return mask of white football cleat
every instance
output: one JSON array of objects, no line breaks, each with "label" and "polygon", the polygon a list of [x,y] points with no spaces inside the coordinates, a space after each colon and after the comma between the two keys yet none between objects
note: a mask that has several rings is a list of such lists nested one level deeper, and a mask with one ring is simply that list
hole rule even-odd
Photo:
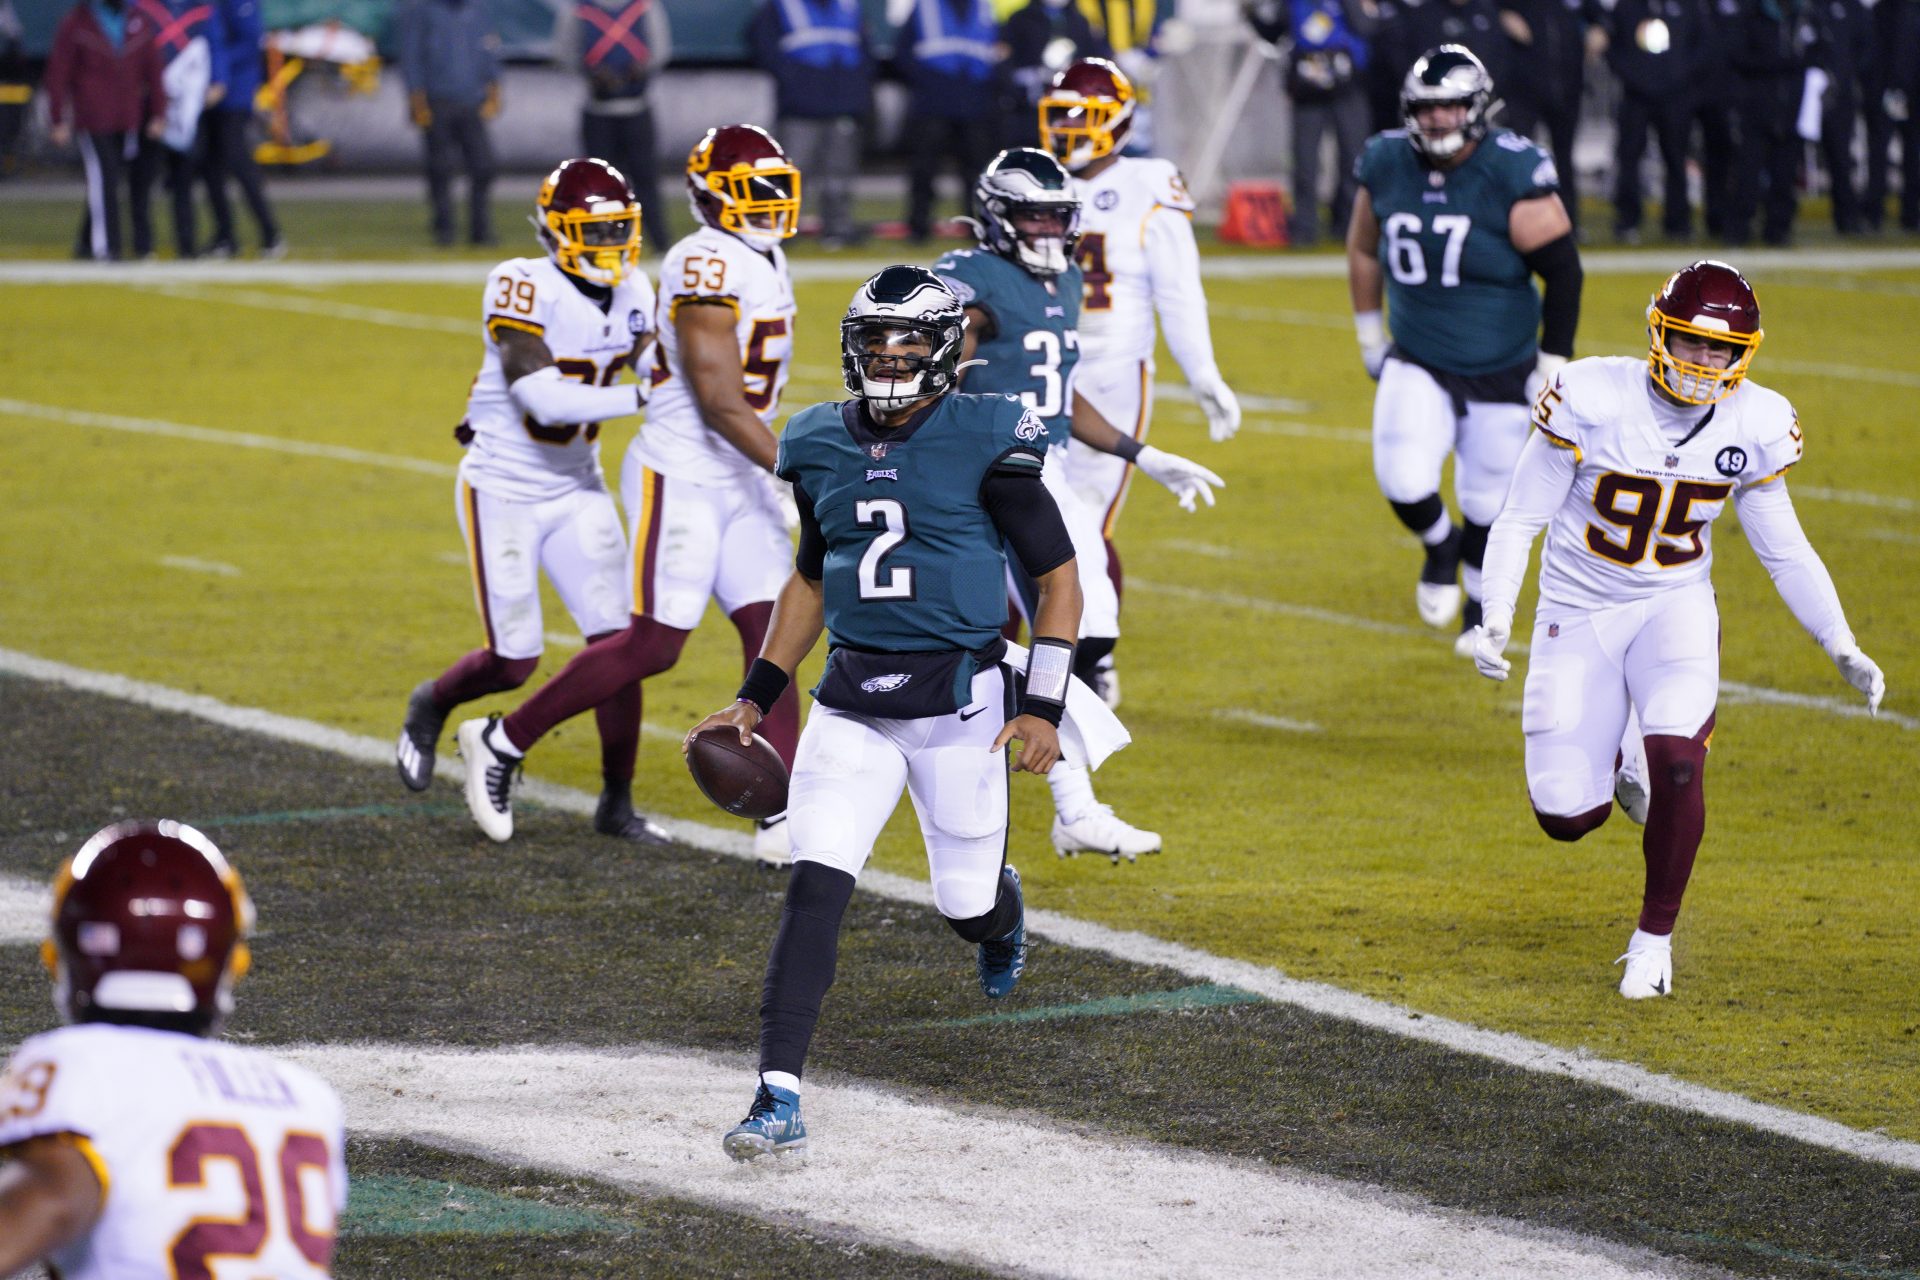
[{"label": "white football cleat", "polygon": [[512,790],[524,759],[496,750],[489,740],[489,731],[500,718],[496,716],[462,722],[456,732],[456,740],[465,765],[465,797],[471,814],[484,833],[495,842],[507,842],[513,833]]},{"label": "white football cleat", "polygon": [[1621,743],[1622,762],[1616,774],[1615,798],[1619,806],[1631,821],[1642,826],[1646,825],[1650,804],[1650,790],[1646,781],[1647,763],[1643,739],[1636,734],[1629,734]]},{"label": "white football cleat", "polygon": [[1620,995],[1629,999],[1644,999],[1669,995],[1672,989],[1672,954],[1670,937],[1646,934],[1636,929],[1627,952],[1614,963],[1625,963],[1625,970],[1619,986]]},{"label": "white football cleat", "polygon": [[1416,603],[1420,618],[1427,625],[1436,629],[1443,629],[1453,624],[1458,617],[1464,600],[1464,589],[1457,584],[1431,584],[1422,580],[1416,584]]},{"label": "white football cleat", "polygon": [[1085,851],[1105,854],[1117,865],[1122,857],[1133,863],[1140,854],[1160,853],[1162,842],[1159,833],[1135,827],[1114,815],[1111,805],[1095,804],[1073,823],[1064,822],[1056,815],[1052,828],[1052,842],[1059,856],[1066,857]]},{"label": "white football cleat", "polygon": [[770,870],[776,870],[789,866],[792,860],[791,837],[785,812],[770,819],[757,820],[753,843],[753,853],[759,865]]}]

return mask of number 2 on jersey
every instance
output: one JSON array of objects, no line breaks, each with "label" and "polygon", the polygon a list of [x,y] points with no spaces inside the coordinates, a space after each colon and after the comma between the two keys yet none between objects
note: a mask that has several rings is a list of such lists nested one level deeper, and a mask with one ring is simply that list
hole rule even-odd
[{"label": "number 2 on jersey", "polygon": [[908,538],[909,528],[904,505],[895,498],[879,498],[859,501],[855,505],[855,522],[857,527],[878,529],[878,533],[863,554],[858,569],[859,596],[862,601],[911,600],[915,597],[913,568],[906,566],[889,568],[883,581],[879,572],[885,556]]}]

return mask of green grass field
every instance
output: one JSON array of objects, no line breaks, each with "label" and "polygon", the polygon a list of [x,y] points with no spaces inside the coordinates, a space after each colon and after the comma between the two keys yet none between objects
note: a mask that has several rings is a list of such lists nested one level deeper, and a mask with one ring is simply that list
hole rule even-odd
[{"label": "green grass field", "polygon": [[[1358,366],[1339,280],[1216,281],[1210,288],[1221,367],[1241,394],[1299,402],[1290,412],[1254,411],[1239,439],[1216,447],[1184,404],[1162,399],[1153,438],[1228,477],[1220,507],[1190,517],[1151,484],[1137,485],[1118,537],[1129,580],[1120,660],[1134,744],[1099,774],[1101,797],[1166,836],[1167,853],[1132,867],[1049,856],[1045,787],[1019,781],[1013,849],[1036,905],[1163,938],[1909,1139],[1920,1139],[1920,1014],[1914,1010],[1920,741],[1912,722],[1841,715],[1853,696],[1781,604],[1728,516],[1717,535],[1726,681],[1818,701],[1805,705],[1732,695],[1723,704],[1708,778],[1709,828],[1676,941],[1676,996],[1629,1006],[1612,989],[1640,893],[1639,831],[1619,818],[1578,846],[1554,845],[1536,830],[1524,798],[1517,684],[1489,685],[1412,617],[1416,552],[1375,491],[1365,437],[1372,388]],[[6,489],[0,646],[385,737],[395,731],[408,690],[480,639],[452,508],[453,426],[478,357],[478,276],[473,286],[4,286],[9,335],[0,413]],[[1753,376],[1795,400],[1809,443],[1791,482],[1863,647],[1887,669],[1888,711],[1911,717],[1920,656],[1920,446],[1911,430],[1920,272],[1793,269],[1756,272],[1769,334]],[[676,733],[732,694],[740,659],[730,627],[710,616],[677,669],[647,685],[647,722]],[[835,320],[854,279],[800,286],[799,352],[787,407],[838,397]],[[1637,352],[1649,276],[1589,276],[1581,352]],[[445,466],[448,476],[102,427],[100,414],[330,446]],[[721,820],[695,791],[669,740],[645,739],[638,783],[643,804],[670,815]],[[598,768],[592,721],[582,718],[540,747],[532,775],[591,788]],[[875,865],[925,876],[912,820],[895,820]],[[610,473],[633,427],[618,423],[603,438]],[[469,844],[464,818],[441,819],[449,844]],[[550,597],[548,631],[571,629]],[[550,648],[541,680],[572,652]]]}]

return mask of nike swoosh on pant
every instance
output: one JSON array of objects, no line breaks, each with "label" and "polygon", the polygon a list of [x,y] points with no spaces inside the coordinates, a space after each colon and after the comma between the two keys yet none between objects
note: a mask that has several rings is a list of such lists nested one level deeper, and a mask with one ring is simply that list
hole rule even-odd
[{"label": "nike swoosh on pant", "polygon": [[983,713],[988,708],[983,706],[973,711],[971,714],[964,711],[959,713],[959,719],[964,722],[969,720]]}]

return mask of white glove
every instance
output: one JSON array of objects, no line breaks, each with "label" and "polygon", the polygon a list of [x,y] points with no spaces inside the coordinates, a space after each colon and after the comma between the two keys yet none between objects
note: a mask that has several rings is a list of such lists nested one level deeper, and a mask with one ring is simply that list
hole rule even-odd
[{"label": "white glove", "polygon": [[1854,644],[1850,643],[1834,651],[1832,656],[1837,668],[1850,685],[1865,696],[1870,714],[1876,714],[1886,692],[1886,682],[1882,670]]},{"label": "white glove", "polygon": [[1378,380],[1390,347],[1385,332],[1382,313],[1378,310],[1355,313],[1354,320],[1356,335],[1360,346],[1363,364],[1370,378]]},{"label": "white glove", "polygon": [[1215,504],[1212,487],[1224,487],[1224,481],[1210,470],[1183,457],[1165,452],[1153,446],[1144,446],[1133,462],[1144,473],[1173,492],[1182,508],[1191,512],[1197,510],[1196,499],[1203,499],[1210,508]]},{"label": "white glove", "polygon": [[1194,395],[1207,419],[1210,438],[1215,442],[1223,442],[1234,436],[1241,424],[1242,412],[1237,398],[1217,372],[1213,371],[1193,381],[1190,385]]},{"label": "white glove", "polygon": [[766,473],[766,478],[769,498],[772,504],[779,512],[789,534],[797,533],[800,526],[800,518],[792,484],[770,473]]},{"label": "white glove", "polygon": [[1503,682],[1508,679],[1512,663],[1502,655],[1510,640],[1511,628],[1511,614],[1495,612],[1486,615],[1482,624],[1474,628],[1472,634],[1472,656],[1479,673],[1490,679]]},{"label": "white glove", "polygon": [[1524,394],[1529,407],[1537,402],[1541,393],[1568,362],[1567,357],[1556,355],[1542,351],[1538,353],[1535,370],[1526,378]]}]

